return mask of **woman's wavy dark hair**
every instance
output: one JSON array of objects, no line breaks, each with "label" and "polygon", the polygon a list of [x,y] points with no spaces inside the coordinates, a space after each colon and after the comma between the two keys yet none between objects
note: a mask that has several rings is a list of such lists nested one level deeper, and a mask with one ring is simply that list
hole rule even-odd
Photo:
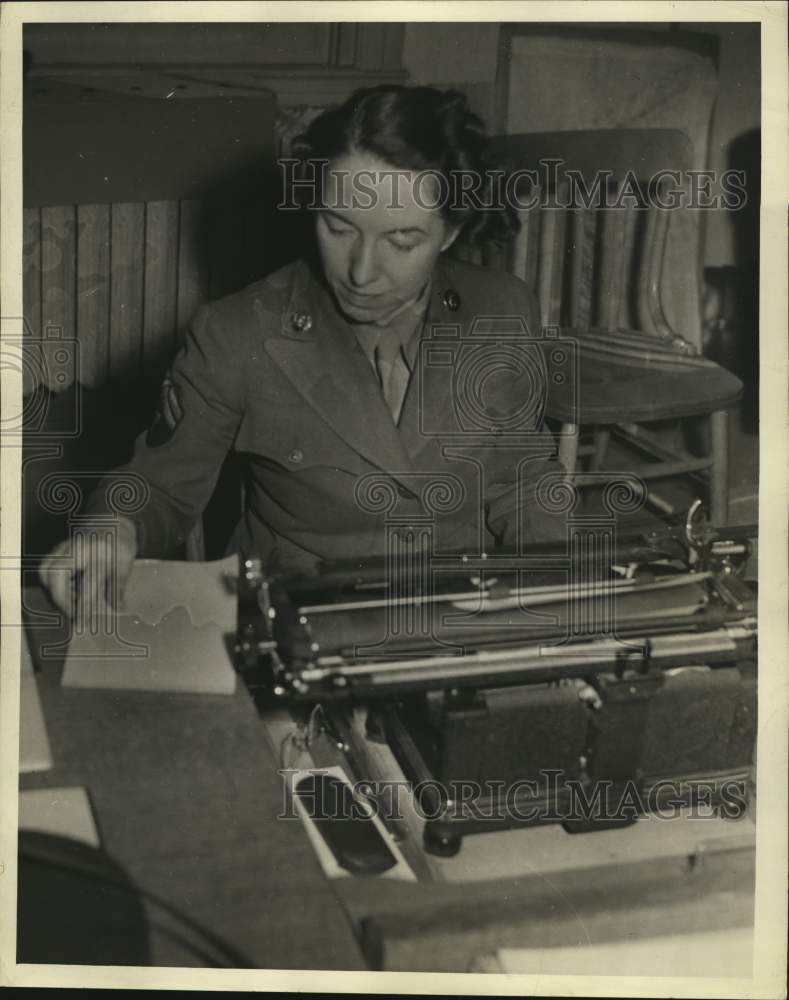
[{"label": "woman's wavy dark hair", "polygon": [[[445,179],[450,197],[442,200],[442,215],[452,225],[461,227],[460,238],[469,243],[500,242],[507,240],[520,228],[516,213],[497,193],[495,166],[488,153],[488,138],[482,120],[469,109],[466,96],[457,90],[444,91],[428,86],[382,85],[356,91],[339,107],[321,113],[293,143],[294,155],[304,160],[329,161],[353,151],[370,153],[396,168],[411,171],[435,171]],[[473,197],[462,196],[465,175],[467,189],[470,183],[476,183]]]}]

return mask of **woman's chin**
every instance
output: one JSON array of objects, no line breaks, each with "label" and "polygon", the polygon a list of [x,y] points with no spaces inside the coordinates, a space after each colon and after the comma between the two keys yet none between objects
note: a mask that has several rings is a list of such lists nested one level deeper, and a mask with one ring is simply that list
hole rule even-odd
[{"label": "woman's chin", "polygon": [[345,297],[337,296],[338,303],[343,314],[348,320],[358,323],[374,323],[384,321],[392,310],[391,306],[383,306],[379,303],[361,303],[353,301]]}]

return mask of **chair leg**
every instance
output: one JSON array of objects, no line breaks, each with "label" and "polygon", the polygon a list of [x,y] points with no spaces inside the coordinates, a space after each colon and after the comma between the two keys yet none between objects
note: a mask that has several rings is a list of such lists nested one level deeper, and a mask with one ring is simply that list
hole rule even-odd
[{"label": "chair leg", "polygon": [[573,476],[576,472],[579,435],[579,426],[571,423],[563,423],[561,429],[561,434],[559,444],[559,459],[565,470],[568,477]]},{"label": "chair leg", "polygon": [[594,452],[590,461],[590,470],[598,470],[602,468],[606,456],[611,434],[610,428],[606,427],[597,427],[594,432]]},{"label": "chair leg", "polygon": [[722,527],[728,524],[728,415],[726,411],[718,411],[711,414],[711,453],[712,463],[710,471],[710,498],[711,520],[714,525]]}]

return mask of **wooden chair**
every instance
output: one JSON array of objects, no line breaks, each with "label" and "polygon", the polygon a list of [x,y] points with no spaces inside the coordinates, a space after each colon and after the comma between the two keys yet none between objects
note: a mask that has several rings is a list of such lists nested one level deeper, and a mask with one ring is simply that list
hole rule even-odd
[{"label": "wooden chair", "polygon": [[[690,475],[708,484],[712,522],[725,525],[728,512],[727,411],[743,390],[737,377],[700,355],[694,343],[669,326],[663,306],[662,280],[668,231],[675,215],[694,211],[683,207],[664,209],[674,189],[678,196],[688,196],[692,146],[686,134],[670,129],[559,132],[503,136],[495,141],[496,152],[517,169],[537,170],[536,184],[526,177],[517,186],[521,230],[504,255],[486,254],[485,263],[507,267],[537,291],[543,324],[577,344],[577,379],[551,381],[547,415],[561,424],[560,456],[569,474],[575,474],[581,457],[590,456],[590,468],[604,471],[611,435],[651,461],[626,465],[646,480]],[[706,454],[698,455],[645,425],[691,417],[709,418],[711,432]],[[701,261],[691,258],[683,273],[700,301]],[[580,430],[592,428],[592,445],[579,444]],[[673,506],[652,492],[650,497],[667,513]],[[584,192],[593,192],[596,179],[600,181],[598,196],[589,199]],[[545,161],[555,161],[555,169],[537,169]]]}]

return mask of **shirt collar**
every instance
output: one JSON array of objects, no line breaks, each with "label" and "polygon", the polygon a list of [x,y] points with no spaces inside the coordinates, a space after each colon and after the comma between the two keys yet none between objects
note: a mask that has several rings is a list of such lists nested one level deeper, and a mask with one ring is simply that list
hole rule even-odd
[{"label": "shirt collar", "polygon": [[390,333],[394,334],[399,340],[408,365],[412,368],[418,348],[418,344],[430,300],[432,281],[428,282],[418,297],[405,305],[385,324],[352,324],[355,335],[363,351],[371,364],[375,365],[374,357],[376,346],[382,337]]}]

